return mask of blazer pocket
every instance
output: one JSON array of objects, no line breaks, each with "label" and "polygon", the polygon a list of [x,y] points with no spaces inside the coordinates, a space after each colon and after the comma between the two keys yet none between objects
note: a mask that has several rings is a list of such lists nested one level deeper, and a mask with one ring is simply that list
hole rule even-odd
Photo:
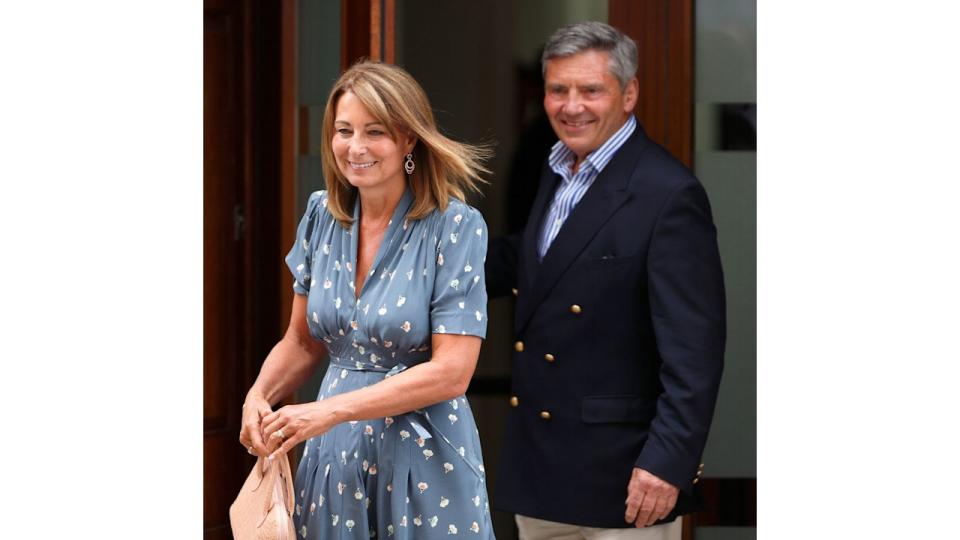
[{"label": "blazer pocket", "polygon": [[637,258],[635,254],[623,256],[618,256],[610,254],[597,257],[591,257],[583,260],[585,263],[589,265],[594,269],[600,269],[614,267],[635,262]]},{"label": "blazer pocket", "polygon": [[584,397],[582,401],[582,421],[587,424],[610,423],[649,423],[654,404],[646,402],[641,396],[633,395],[612,395],[608,396],[592,396]]}]

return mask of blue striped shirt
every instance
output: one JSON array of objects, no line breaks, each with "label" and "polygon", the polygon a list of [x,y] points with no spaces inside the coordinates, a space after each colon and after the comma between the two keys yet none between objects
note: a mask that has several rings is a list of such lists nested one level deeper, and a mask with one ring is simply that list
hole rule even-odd
[{"label": "blue striped shirt", "polygon": [[631,113],[626,123],[596,150],[588,154],[580,165],[576,174],[572,173],[572,166],[576,158],[575,153],[560,141],[553,146],[548,160],[549,165],[554,172],[562,177],[562,181],[555,193],[541,231],[538,252],[541,261],[543,258],[568,216],[618,150],[634,132],[637,122]]}]

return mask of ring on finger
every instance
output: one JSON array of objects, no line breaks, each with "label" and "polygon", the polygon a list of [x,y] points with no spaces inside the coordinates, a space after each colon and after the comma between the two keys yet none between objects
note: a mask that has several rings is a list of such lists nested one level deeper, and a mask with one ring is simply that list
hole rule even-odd
[{"label": "ring on finger", "polygon": [[249,446],[248,448],[247,446],[247,450],[250,455],[255,455],[253,450],[253,446]]},{"label": "ring on finger", "polygon": [[281,440],[285,438],[284,434],[283,433],[282,428],[279,428],[274,434],[274,436],[276,436],[280,438]]}]

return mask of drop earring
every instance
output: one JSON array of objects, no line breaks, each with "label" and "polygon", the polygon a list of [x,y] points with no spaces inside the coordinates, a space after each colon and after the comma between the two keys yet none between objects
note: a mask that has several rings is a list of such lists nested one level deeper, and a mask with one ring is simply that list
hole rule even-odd
[{"label": "drop earring", "polygon": [[415,169],[415,162],[414,164],[412,153],[408,153],[406,156],[406,159],[404,163],[404,168],[407,174],[409,175],[413,173]]}]

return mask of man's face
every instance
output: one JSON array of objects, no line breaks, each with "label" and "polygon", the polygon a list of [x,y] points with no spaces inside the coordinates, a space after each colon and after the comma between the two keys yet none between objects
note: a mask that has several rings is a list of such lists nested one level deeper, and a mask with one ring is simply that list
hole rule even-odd
[{"label": "man's face", "polygon": [[588,154],[600,146],[621,127],[636,104],[638,91],[638,82],[633,78],[622,91],[619,82],[608,69],[609,52],[589,50],[574,55],[550,59],[546,66],[544,107],[553,129],[561,141],[576,154],[578,163]]}]

